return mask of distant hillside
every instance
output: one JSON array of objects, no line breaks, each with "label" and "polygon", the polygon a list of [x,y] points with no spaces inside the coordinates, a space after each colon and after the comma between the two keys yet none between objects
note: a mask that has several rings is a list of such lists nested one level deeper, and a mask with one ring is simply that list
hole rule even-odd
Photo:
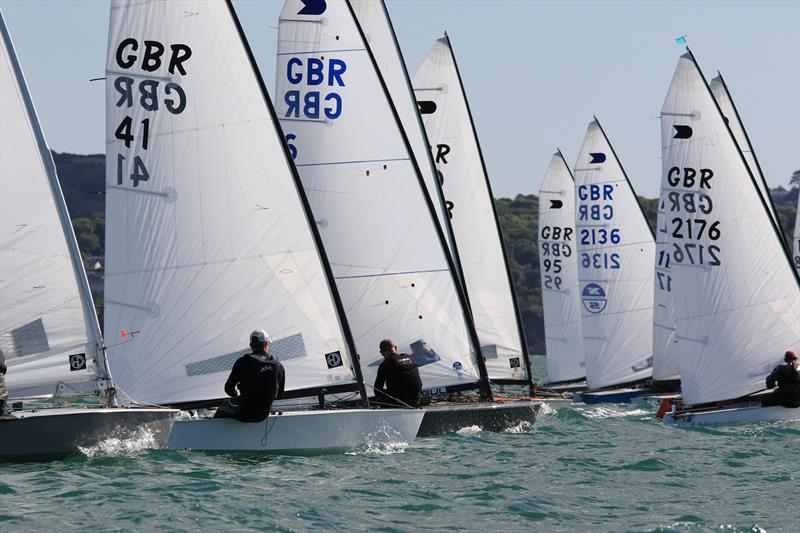
[{"label": "distant hillside", "polygon": [[[528,343],[533,353],[544,353],[544,330],[542,314],[539,265],[536,241],[538,233],[538,198],[534,195],[518,195],[515,199],[500,198],[495,201],[505,240]],[[105,223],[104,210],[104,155],[79,155],[54,153],[56,164],[81,250],[86,255],[103,255]],[[799,189],[786,190],[780,187],[771,191],[780,220],[788,241],[793,229]],[[655,228],[657,201],[639,197],[651,227]]]}]

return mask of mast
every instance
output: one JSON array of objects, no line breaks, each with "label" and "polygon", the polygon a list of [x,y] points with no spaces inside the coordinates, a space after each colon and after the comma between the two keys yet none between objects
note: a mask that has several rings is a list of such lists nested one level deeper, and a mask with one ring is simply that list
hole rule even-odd
[{"label": "mast", "polygon": [[364,45],[395,121],[413,167],[427,207],[431,217],[455,287],[457,296],[463,313],[470,341],[474,349],[480,376],[479,387],[482,397],[488,400],[492,399],[491,387],[476,330],[471,315],[466,297],[459,280],[453,258],[449,252],[443,230],[437,222],[432,200],[427,193],[424,181],[419,167],[395,106],[366,37],[349,0],[346,4]]},{"label": "mast", "polygon": [[402,55],[395,31],[384,0],[379,1],[384,12],[396,50],[402,66],[402,71],[409,90],[409,95],[413,102],[416,109],[415,117],[426,147],[425,153],[436,183],[436,195],[444,214],[443,219],[448,240],[458,276],[468,303],[469,303],[469,295],[464,276],[463,269],[453,228],[446,207],[446,202],[442,188],[438,180],[438,172],[430,148],[430,141],[420,115],[416,97],[403,55]]},{"label": "mast", "polygon": [[446,31],[444,35],[448,46],[458,79],[461,92],[467,111],[470,124],[477,149],[493,215],[509,285],[521,348],[522,354],[526,369],[527,383],[532,392],[534,385],[532,378],[532,367],[530,359],[517,297],[501,227],[498,217],[487,169],[468,100],[465,91],[463,82],[453,50],[449,36]]},{"label": "mast", "polygon": [[628,186],[633,193],[637,205],[642,216],[643,221],[648,229],[653,240],[655,243],[655,235],[652,228],[649,223],[637,195],[621,162],[617,155],[613,146],[610,142],[602,126],[596,116],[593,115],[593,119],[597,123],[598,127],[618,164],[626,181]]},{"label": "mast", "polygon": [[[359,394],[363,405],[368,405],[368,399],[360,364],[360,360],[352,334],[323,244],[304,189],[286,142],[280,142],[284,157],[291,171],[296,191],[301,200],[306,220],[310,229],[324,269],[326,280],[336,308],[338,320],[344,334],[345,340],[352,355],[352,362]],[[231,0],[226,0],[226,4],[241,40],[264,101],[269,111],[270,116],[281,139],[285,139],[285,136],[257,65],[248,41],[245,36],[243,29],[234,9]]]},{"label": "mast", "polygon": [[[768,205],[770,216],[778,222],[776,216],[777,212],[773,201],[769,192],[769,187],[767,183],[759,161],[748,134],[737,108],[725,81],[721,73],[717,70],[717,76],[723,89],[726,94],[739,125],[741,128],[749,152],[756,166],[762,186],[766,196],[765,200]],[[780,233],[781,240],[788,249],[789,247],[784,238],[782,233]],[[727,124],[732,133],[733,135],[733,131],[729,124]],[[744,147],[739,147],[741,153]]]},{"label": "mast", "polygon": [[15,74],[31,128],[34,135],[41,160],[45,169],[68,249],[83,308],[84,321],[90,326],[94,339],[95,352],[94,363],[99,377],[96,381],[97,391],[106,393],[106,400],[109,405],[116,405],[114,385],[91,293],[65,201],[58,179],[54,160],[47,144],[30,95],[6,25],[1,12],[0,14],[0,31],[8,47],[9,57]]},{"label": "mast", "polygon": [[[788,261],[790,269],[793,273],[798,286],[800,286],[800,273],[794,268],[788,247],[782,235],[782,231],[769,211],[767,201],[760,192],[755,178],[742,152],[741,148],[736,141],[729,123],[723,119],[724,125],[730,136],[743,164],[747,171],[761,204],[767,215],[776,237],[781,244],[784,257]],[[706,88],[720,116],[725,117],[719,105],[714,97],[709,85],[692,52],[687,45],[686,49]]]}]

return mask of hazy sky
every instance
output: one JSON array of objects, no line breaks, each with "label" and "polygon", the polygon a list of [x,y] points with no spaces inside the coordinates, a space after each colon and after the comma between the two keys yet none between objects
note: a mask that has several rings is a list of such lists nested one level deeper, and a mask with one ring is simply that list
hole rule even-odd
[{"label": "hazy sky", "polygon": [[[386,0],[412,78],[434,40],[448,30],[458,60],[496,196],[536,192],[554,149],[559,145],[570,163],[574,160],[591,116],[597,114],[639,194],[656,197],[660,178],[660,127],[657,117],[677,60],[684,49],[673,40],[684,33],[709,81],[719,69],[725,77],[770,185],[786,185],[793,170],[800,169],[800,0],[750,1],[504,1]],[[0,6],[10,31],[50,146],[57,151],[96,153],[104,151],[104,83],[87,81],[104,75],[108,22],[108,1],[0,0]],[[282,1],[235,0],[235,5],[270,91],[274,88],[277,21]]]}]

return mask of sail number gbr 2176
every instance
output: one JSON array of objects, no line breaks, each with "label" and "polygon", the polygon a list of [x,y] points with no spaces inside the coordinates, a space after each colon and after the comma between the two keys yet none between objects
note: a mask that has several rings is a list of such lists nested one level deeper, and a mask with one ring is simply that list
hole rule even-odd
[{"label": "sail number gbr 2176", "polygon": [[714,172],[707,168],[697,169],[685,167],[672,167],[667,174],[668,187],[678,189],[667,191],[665,210],[669,213],[667,230],[672,242],[670,253],[672,261],[676,264],[706,266],[721,266],[721,250],[717,242],[721,236],[720,220],[714,220],[714,204],[710,194]]},{"label": "sail number gbr 2176", "polygon": [[[115,127],[114,138],[123,143],[128,154],[118,153],[116,163],[116,185],[120,186],[131,182],[134,189],[151,178],[143,156],[151,146],[150,135],[152,114],[165,110],[174,116],[183,113],[187,105],[187,96],[181,85],[170,79],[177,74],[187,76],[185,64],[192,54],[190,47],[184,44],[174,44],[166,45],[158,41],[150,40],[140,41],[134,38],[125,38],[118,43],[115,52],[115,63],[117,68],[109,80],[113,86],[114,105],[126,112]],[[155,74],[165,66],[169,76]]]}]

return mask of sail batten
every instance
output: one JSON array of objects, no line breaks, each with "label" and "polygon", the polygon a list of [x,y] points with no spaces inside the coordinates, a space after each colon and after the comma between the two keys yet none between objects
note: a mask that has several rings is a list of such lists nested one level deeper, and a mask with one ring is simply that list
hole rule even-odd
[{"label": "sail batten", "polygon": [[[485,372],[446,241],[409,139],[400,125],[399,111],[391,101],[389,83],[398,83],[395,94],[402,94],[402,72],[395,63],[386,80],[358,19],[364,4],[328,2],[319,14],[308,14],[299,0],[291,0],[284,3],[278,38],[276,107],[327,252],[361,360],[365,383],[371,386],[382,358],[378,353],[379,341],[388,337],[417,361],[425,388],[434,389],[467,385],[477,386]],[[369,36],[382,45],[381,62],[396,53],[381,12],[375,9],[374,16],[384,33]],[[327,165],[330,161],[347,161],[353,164]],[[307,23],[324,19],[324,32],[319,24]],[[327,51],[319,54],[304,53],[315,49]],[[325,117],[325,127],[313,121]]]},{"label": "sail batten", "polygon": [[666,195],[666,234],[672,262],[674,314],[684,401],[691,405],[738,398],[764,389],[764,378],[780,360],[784,351],[800,346],[800,285],[764,196],[731,127],[691,53],[687,51],[679,60],[662,108],[662,190]]},{"label": "sail batten", "polygon": [[590,123],[574,168],[575,177],[577,248],[579,255],[578,271],[581,306],[581,322],[587,381],[590,388],[595,389],[643,380],[652,376],[653,354],[653,286],[655,247],[653,234],[626,174],[597,118]]},{"label": "sail batten", "polygon": [[[264,328],[271,337],[270,353],[285,365],[287,395],[329,389],[363,391],[349,333],[330,271],[281,130],[231,3],[182,0],[170,2],[113,2],[110,20],[107,66],[107,230],[106,323],[112,365],[122,388],[138,400],[161,404],[186,404],[224,397],[223,385],[235,360],[248,352],[249,331]],[[128,86],[136,86],[151,99],[126,99]],[[152,49],[168,51],[156,62]]]}]

